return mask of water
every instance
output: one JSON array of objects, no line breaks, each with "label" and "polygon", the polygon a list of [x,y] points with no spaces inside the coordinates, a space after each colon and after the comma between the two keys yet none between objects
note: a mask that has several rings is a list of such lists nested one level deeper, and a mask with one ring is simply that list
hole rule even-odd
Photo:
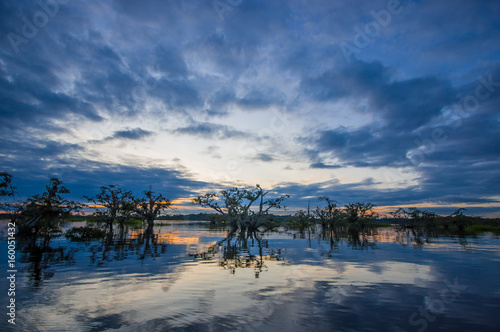
[{"label": "water", "polygon": [[[441,234],[417,234],[381,227],[362,235],[350,232],[323,233],[319,230],[302,232],[286,231],[252,234],[247,238],[231,237],[222,229],[210,229],[207,224],[177,224],[155,228],[153,236],[145,236],[141,230],[127,230],[113,238],[86,242],[71,242],[64,237],[54,238],[47,245],[25,246],[17,253],[16,296],[16,329],[20,331],[498,331],[500,306],[500,239],[490,234],[472,237]],[[2,307],[8,303],[6,277],[0,283]],[[7,257],[5,233],[3,233],[2,257]],[[2,258],[1,269],[7,271],[7,260]],[[4,317],[0,327],[10,325]]]}]

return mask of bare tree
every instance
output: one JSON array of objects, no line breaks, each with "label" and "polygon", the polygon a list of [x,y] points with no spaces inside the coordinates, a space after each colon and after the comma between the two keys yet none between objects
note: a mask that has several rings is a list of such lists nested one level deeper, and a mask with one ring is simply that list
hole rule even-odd
[{"label": "bare tree", "polygon": [[338,206],[338,202],[333,200],[326,196],[318,198],[318,201],[324,201],[328,204],[324,207],[317,207],[315,211],[316,216],[318,217],[323,228],[336,226],[338,224],[344,219],[344,214],[340,207]]},{"label": "bare tree", "polygon": [[[15,195],[15,190],[16,188],[12,186],[12,176],[10,173],[6,172],[0,172],[0,199],[5,198],[9,198],[9,197],[13,198]],[[8,203],[4,203],[0,202],[0,210],[5,210],[3,211],[8,212],[12,211],[12,205]]]},{"label": "bare tree", "polygon": [[111,233],[113,230],[113,225],[115,222],[123,226],[125,222],[133,216],[136,210],[136,200],[132,194],[132,192],[124,190],[116,185],[110,185],[108,186],[102,186],[100,193],[92,197],[83,196],[90,202],[93,202],[96,208],[96,210],[93,215],[98,222],[104,223]]},{"label": "bare tree", "polygon": [[355,224],[363,227],[367,224],[375,220],[377,216],[376,212],[373,211],[374,205],[370,203],[365,203],[360,202],[356,203],[350,203],[345,206],[345,211],[347,218],[348,224]]},{"label": "bare tree", "polygon": [[154,224],[155,219],[161,214],[161,212],[171,207],[172,203],[171,201],[166,199],[163,195],[159,193],[157,194],[150,190],[144,192],[144,197],[137,200],[137,206],[136,210],[142,220],[148,224],[148,228],[152,228]]},{"label": "bare tree", "polygon": [[308,228],[312,226],[316,223],[316,220],[313,213],[311,213],[311,209],[309,203],[307,209],[308,210],[300,210],[288,220],[288,225],[293,228],[297,228],[301,231],[303,231],[307,228]]},{"label": "bare tree", "polygon": [[460,230],[458,231],[464,231],[465,227],[468,226],[472,225],[474,218],[470,216],[463,215],[463,211],[467,211],[468,210],[464,208],[460,208],[455,211],[449,217],[454,225]]},{"label": "bare tree", "polygon": [[283,201],[290,196],[286,195],[271,199],[264,199],[269,192],[262,189],[259,184],[253,189],[247,189],[233,188],[221,191],[219,194],[213,193],[208,193],[202,196],[199,196],[192,200],[193,204],[211,208],[222,215],[230,224],[234,229],[247,230],[254,230],[264,224],[270,210],[274,208],[278,209],[285,208]]},{"label": "bare tree", "polygon": [[71,216],[72,212],[76,212],[81,209],[81,205],[75,202],[64,199],[61,195],[71,193],[64,185],[62,181],[57,178],[50,178],[50,182],[46,187],[46,192],[41,195],[38,194],[28,198],[26,202],[20,207],[16,217],[19,227],[19,232],[22,234],[44,235],[49,236],[60,231],[59,227],[60,221]]},{"label": "bare tree", "polygon": [[16,188],[12,186],[12,176],[10,173],[6,172],[0,172],[0,197],[13,197],[14,195],[14,191]]},{"label": "bare tree", "polygon": [[435,213],[419,209],[414,207],[407,208],[409,209],[400,208],[390,213],[393,217],[402,220],[403,224],[403,227],[408,228],[413,228],[417,226],[421,226],[425,224],[429,225],[436,217]]}]

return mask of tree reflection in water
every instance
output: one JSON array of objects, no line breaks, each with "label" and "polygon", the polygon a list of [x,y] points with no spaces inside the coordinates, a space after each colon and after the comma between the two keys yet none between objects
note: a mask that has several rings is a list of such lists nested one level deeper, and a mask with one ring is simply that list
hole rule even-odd
[{"label": "tree reflection in water", "polygon": [[[57,266],[66,265],[74,265],[76,263],[75,253],[84,250],[91,264],[100,267],[114,261],[123,261],[131,258],[143,261],[149,259],[154,260],[167,252],[167,244],[161,240],[159,234],[151,227],[140,229],[132,229],[125,226],[117,228],[114,232],[99,232],[99,228],[85,226],[72,228],[66,232],[67,241],[56,240],[60,233],[36,238],[19,238],[20,262],[25,264],[28,276],[28,284],[33,289],[39,288],[44,281],[53,277]],[[257,279],[262,272],[267,271],[266,261],[285,261],[284,257],[281,256],[285,249],[269,247],[269,240],[263,236],[273,232],[242,231],[231,232],[223,239],[195,254],[185,254],[200,260],[217,260],[219,266],[235,274],[238,268],[253,268]],[[356,250],[376,249],[380,228],[361,228],[344,226],[324,227],[318,225],[305,229],[294,231],[289,230],[285,232],[293,238],[308,240],[311,249],[315,240],[320,244],[318,251],[319,256],[331,258],[333,251],[346,247]],[[449,237],[466,249],[469,247],[468,240],[477,236],[462,232],[452,233],[448,230],[421,228],[396,228],[391,230],[392,242],[405,246],[411,245],[421,247],[432,243],[439,237]]]},{"label": "tree reflection in water", "polygon": [[90,246],[90,250],[91,254],[90,258],[92,263],[100,266],[104,265],[108,262],[125,260],[131,256],[137,256],[139,260],[144,260],[148,258],[154,259],[167,252],[167,244],[158,242],[158,234],[154,233],[153,227],[148,227],[143,230],[132,230],[125,226],[120,226],[117,233],[108,232],[105,237],[100,243]]},{"label": "tree reflection in water", "polygon": [[349,247],[356,250],[376,249],[376,243],[374,238],[378,233],[377,229],[373,228],[363,228],[347,226],[337,226],[335,227],[322,227],[319,237],[322,240],[329,241],[331,250],[338,249],[343,242]]},{"label": "tree reflection in water", "polygon": [[261,233],[257,231],[242,231],[240,232],[230,232],[226,238],[208,247],[206,251],[201,252],[189,255],[195,258],[203,260],[218,260],[218,264],[225,269],[230,271],[231,274],[235,274],[237,268],[253,268],[255,273],[255,278],[259,278],[260,274],[267,271],[266,261],[283,261],[284,259],[280,257],[281,249],[277,248],[269,248],[268,240],[263,238]]},{"label": "tree reflection in water", "polygon": [[376,243],[375,238],[378,233],[378,228],[347,225],[339,225],[331,226],[315,225],[310,227],[289,232],[293,238],[306,239],[309,241],[309,247],[312,247],[312,242],[314,238],[321,242],[327,242],[330,247],[330,251],[327,253],[323,251],[320,254],[331,257],[331,252],[335,249],[339,249],[342,244],[355,250],[359,250],[376,249]]},{"label": "tree reflection in water", "polygon": [[19,245],[21,254],[19,262],[27,264],[26,267],[28,279],[28,286],[32,289],[37,289],[41,287],[43,282],[53,277],[55,273],[54,271],[55,266],[60,265],[71,265],[75,264],[74,255],[76,251],[76,248],[63,246],[55,247],[50,246],[51,238],[50,236],[45,236],[47,237],[30,239],[20,238]]},{"label": "tree reflection in water", "polygon": [[131,257],[140,260],[144,260],[150,258],[154,259],[167,252],[167,244],[159,242],[158,234],[154,233],[153,227],[148,227],[143,230],[133,230],[126,227],[119,227],[116,233],[112,232],[96,232],[97,228],[89,227],[74,227],[67,232],[67,241],[54,240],[62,235],[29,238],[21,237],[19,242],[20,256],[20,262],[27,264],[24,269],[27,271],[29,288],[34,289],[41,287],[42,283],[55,275],[55,266],[66,265],[72,265],[76,263],[75,255],[78,251],[83,250],[90,252],[90,263],[102,266],[111,261],[121,261]]},{"label": "tree reflection in water", "polygon": [[445,228],[437,228],[419,227],[415,228],[397,227],[395,230],[396,238],[396,242],[404,246],[412,245],[416,247],[421,247],[435,242],[435,239],[442,237],[450,237],[453,239],[465,249],[468,249],[469,245],[467,238],[477,238],[477,234],[466,234],[463,230],[451,231]]}]

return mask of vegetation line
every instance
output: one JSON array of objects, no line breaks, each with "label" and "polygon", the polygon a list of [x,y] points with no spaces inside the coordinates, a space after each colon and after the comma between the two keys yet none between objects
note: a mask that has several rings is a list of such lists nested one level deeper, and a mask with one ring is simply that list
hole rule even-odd
[{"label": "vegetation line", "polygon": [[[391,218],[383,218],[374,211],[375,204],[359,202],[342,205],[326,196],[318,198],[319,206],[298,211],[295,215],[286,217],[275,216],[271,212],[278,209],[286,209],[285,202],[289,195],[283,195],[276,198],[268,198],[269,192],[257,185],[252,189],[231,188],[215,193],[208,193],[193,199],[192,203],[216,211],[210,217],[210,223],[228,226],[232,232],[249,233],[282,227],[302,230],[318,225],[325,229],[344,227],[359,229],[392,225],[406,229],[411,229],[423,227],[447,229],[473,233],[486,232],[500,233],[500,221],[496,219],[488,219],[463,215],[466,209],[459,209],[449,216],[439,216],[434,213],[416,208],[398,209],[390,213]],[[18,235],[27,235],[35,238],[42,237],[51,237],[61,235],[60,225],[64,221],[88,220],[111,235],[115,224],[121,229],[125,226],[137,227],[146,226],[148,234],[152,232],[156,220],[160,218],[163,212],[172,208],[172,202],[159,193],[148,190],[144,191],[142,197],[135,197],[132,192],[115,185],[102,186],[95,196],[83,196],[95,209],[90,219],[83,219],[81,212],[83,204],[67,200],[62,196],[71,193],[58,178],[50,178],[45,192],[29,197],[26,201],[11,203],[0,203],[0,209],[15,222]],[[12,175],[6,172],[0,172],[0,199],[14,198],[16,189],[12,184]],[[84,233],[94,234],[89,229],[79,229]]]}]

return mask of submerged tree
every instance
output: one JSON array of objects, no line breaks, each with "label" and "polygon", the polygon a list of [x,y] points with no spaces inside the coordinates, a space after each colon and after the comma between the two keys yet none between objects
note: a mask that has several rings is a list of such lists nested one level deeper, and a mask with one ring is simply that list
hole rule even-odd
[{"label": "submerged tree", "polygon": [[108,230],[111,232],[113,231],[113,225],[115,222],[123,226],[125,222],[133,216],[136,210],[136,201],[131,191],[124,190],[116,185],[110,185],[108,186],[102,186],[100,193],[92,197],[85,196],[89,202],[93,202],[96,208],[96,210],[93,215],[97,222],[105,224]]},{"label": "submerged tree", "polygon": [[292,216],[288,222],[289,226],[293,228],[297,228],[301,231],[305,230],[305,229],[315,225],[316,221],[315,217],[314,216],[311,212],[310,206],[308,204],[307,210],[300,210],[293,216]]},{"label": "submerged tree", "polygon": [[411,207],[407,209],[400,208],[390,213],[394,218],[400,219],[403,223],[403,227],[408,228],[413,228],[419,226],[427,225],[428,226],[433,222],[436,217],[435,213],[419,209],[415,207]]},{"label": "submerged tree", "polygon": [[453,224],[457,227],[459,231],[464,231],[465,227],[469,226],[473,223],[474,219],[473,217],[467,216],[463,214],[463,210],[464,211],[468,210],[464,208],[459,208],[450,215],[449,218]]},{"label": "submerged tree", "polygon": [[171,207],[172,203],[171,201],[166,199],[163,195],[159,193],[157,194],[150,190],[144,192],[144,197],[137,200],[136,204],[137,206],[136,210],[142,220],[148,224],[148,228],[152,228],[154,224],[155,219],[161,214],[161,212]]},{"label": "submerged tree", "polygon": [[[16,189],[12,184],[12,176],[10,173],[6,172],[0,172],[0,199],[7,198],[13,198],[15,195],[15,189]],[[0,200],[0,210],[4,210],[6,212],[11,212],[13,209],[13,205],[8,203],[4,203]]]},{"label": "submerged tree", "polygon": [[81,209],[81,205],[73,201],[66,200],[61,195],[71,193],[63,184],[63,182],[57,178],[50,178],[50,182],[46,187],[46,192],[41,195],[38,194],[28,198],[26,202],[20,207],[16,217],[19,227],[18,229],[20,234],[32,234],[36,236],[44,235],[47,236],[60,232],[59,226],[61,221],[71,216],[72,212],[76,212]]},{"label": "submerged tree", "polygon": [[316,216],[318,217],[321,224],[323,228],[336,226],[342,222],[344,218],[344,214],[340,207],[338,206],[338,202],[331,200],[329,197],[325,196],[319,198],[318,201],[325,201],[327,205],[324,207],[317,207],[315,211]]},{"label": "submerged tree", "polygon": [[193,204],[211,208],[222,215],[229,223],[233,229],[248,230],[254,231],[260,226],[264,225],[270,210],[274,208],[278,209],[285,208],[283,201],[290,196],[286,195],[271,199],[264,199],[269,192],[262,189],[259,184],[253,189],[247,189],[233,188],[221,191],[219,194],[213,193],[208,193],[202,196],[199,196],[192,200]]},{"label": "submerged tree", "polygon": [[350,203],[345,206],[345,210],[347,221],[350,225],[357,225],[363,227],[372,222],[377,218],[377,212],[373,211],[374,205],[370,203],[365,203],[359,202],[357,203]]},{"label": "submerged tree", "polygon": [[16,188],[12,186],[12,176],[10,173],[6,172],[0,172],[0,197],[13,197],[14,195],[14,191]]}]

